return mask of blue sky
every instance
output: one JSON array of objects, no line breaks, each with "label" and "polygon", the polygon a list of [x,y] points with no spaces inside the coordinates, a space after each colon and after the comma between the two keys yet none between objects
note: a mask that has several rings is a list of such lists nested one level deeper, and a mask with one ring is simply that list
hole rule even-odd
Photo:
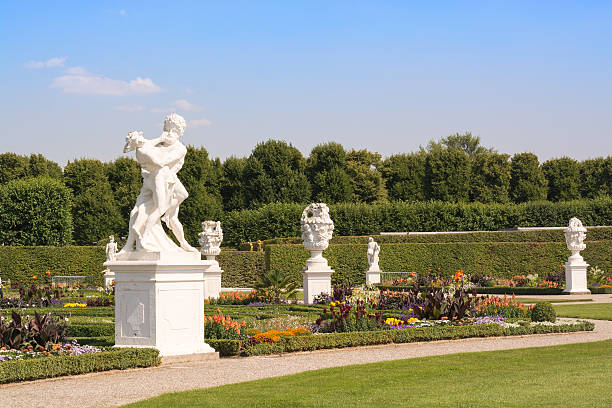
[{"label": "blue sky", "polygon": [[484,144],[508,153],[532,151],[543,160],[566,155],[579,159],[612,154],[612,2],[516,2],[300,1],[53,2],[4,2],[0,4],[1,97],[0,104],[4,134],[0,139],[0,152],[41,153],[63,164],[79,156],[111,160],[119,156],[128,130],[143,130],[149,139],[158,135],[165,114],[175,110],[189,121],[184,143],[205,146],[213,157],[247,156],[256,143],[271,138],[289,141],[307,155],[316,144],[334,140],[349,148],[367,148],[385,155],[413,151],[430,140],[466,130],[480,136]]}]

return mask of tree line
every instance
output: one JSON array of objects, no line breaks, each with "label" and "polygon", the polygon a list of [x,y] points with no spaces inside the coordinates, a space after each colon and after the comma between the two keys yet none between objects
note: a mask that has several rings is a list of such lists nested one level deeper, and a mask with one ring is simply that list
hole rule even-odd
[{"label": "tree line", "polygon": [[[415,152],[394,154],[383,159],[379,153],[366,150],[347,150],[341,144],[332,142],[315,146],[308,157],[304,157],[298,149],[283,141],[271,140],[257,144],[248,157],[230,157],[223,161],[211,158],[205,148],[188,146],[185,162],[179,176],[191,196],[181,205],[180,214],[188,239],[195,244],[202,220],[221,219],[225,212],[256,208],[269,203],[305,203],[316,201],[329,203],[376,203],[394,201],[416,202],[433,200],[447,202],[516,203],[544,200],[557,201],[612,196],[612,156],[580,161],[567,157],[551,159],[541,163],[534,153],[503,154],[481,145],[479,138],[466,133],[452,135],[430,143]],[[138,163],[127,156],[105,163],[95,159],[78,159],[70,162],[63,168],[39,154],[23,156],[12,153],[0,154],[0,184],[43,176],[59,180],[70,192],[74,244],[89,245],[113,233],[119,236],[126,236],[130,212],[141,187],[142,180]]]}]

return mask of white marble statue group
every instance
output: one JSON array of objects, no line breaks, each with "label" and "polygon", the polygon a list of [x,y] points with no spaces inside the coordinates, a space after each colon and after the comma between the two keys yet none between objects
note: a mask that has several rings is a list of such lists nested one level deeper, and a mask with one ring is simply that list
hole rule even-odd
[{"label": "white marble statue group", "polygon": [[[186,148],[179,140],[186,128],[185,119],[176,113],[172,113],[165,118],[163,132],[159,137],[151,140],[145,139],[142,132],[137,131],[128,133],[124,149],[124,153],[135,151],[137,160],[140,165],[143,178],[143,184],[135,205],[130,215],[128,239],[118,257],[129,251],[168,252],[198,252],[185,239],[182,225],[178,218],[179,206],[188,196],[186,189],[176,175],[183,165],[186,152]],[[167,236],[161,224],[162,219],[180,243],[180,248]]]}]

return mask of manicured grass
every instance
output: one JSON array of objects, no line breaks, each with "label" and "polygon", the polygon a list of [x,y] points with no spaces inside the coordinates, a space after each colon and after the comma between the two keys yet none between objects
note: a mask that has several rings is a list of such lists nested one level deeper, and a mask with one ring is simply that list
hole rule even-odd
[{"label": "manicured grass", "polygon": [[568,317],[585,318],[605,320],[612,320],[612,303],[601,303],[597,304],[573,305],[554,305],[554,308],[558,316]]},{"label": "manicured grass", "polygon": [[542,299],[532,298],[516,297],[516,300],[519,301],[523,303],[527,303],[531,304],[539,302],[549,302],[554,304],[558,303],[575,302],[592,302],[592,299]]},{"label": "manicured grass", "polygon": [[247,407],[369,407],[376,406],[399,407],[554,407],[565,406],[569,403],[574,407],[612,407],[612,393],[608,392],[612,374],[609,368],[612,364],[612,340],[602,342],[491,352],[470,353],[350,366],[306,372],[294,375],[229,385],[207,389],[167,394],[125,407],[168,407],[172,406],[242,408]]}]

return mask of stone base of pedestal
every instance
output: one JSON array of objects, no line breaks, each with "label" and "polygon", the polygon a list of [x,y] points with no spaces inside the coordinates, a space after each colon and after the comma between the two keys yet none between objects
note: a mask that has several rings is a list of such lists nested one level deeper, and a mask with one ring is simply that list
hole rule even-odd
[{"label": "stone base of pedestal", "polygon": [[382,271],[379,268],[371,270],[371,269],[366,270],[366,284],[377,284],[381,283],[381,275]]},{"label": "stone base of pedestal", "polygon": [[107,269],[103,271],[104,273],[104,288],[108,290],[112,288],[113,283],[115,280],[115,275],[111,270]]},{"label": "stone base of pedestal", "polygon": [[563,292],[563,294],[576,295],[590,294],[591,293],[587,286],[587,269],[589,265],[585,261],[579,262],[569,262],[564,265],[566,281],[566,288]]},{"label": "stone base of pedestal", "polygon": [[216,260],[208,260],[202,261],[205,265],[204,266],[204,293],[205,299],[211,298],[218,299],[220,294],[221,288],[221,279],[223,271]]},{"label": "stone base of pedestal", "polygon": [[330,269],[326,271],[318,271],[306,270],[302,271],[303,281],[303,293],[304,303],[313,303],[315,296],[325,293],[329,295],[332,295],[331,277],[333,270]]},{"label": "stone base of pedestal", "polygon": [[145,253],[134,253],[128,253],[122,260],[104,263],[115,275],[115,346],[120,347],[148,347],[157,348],[162,356],[168,356],[207,353],[215,353],[214,349],[204,342],[204,277],[205,261],[199,260],[199,254],[183,254]]}]

